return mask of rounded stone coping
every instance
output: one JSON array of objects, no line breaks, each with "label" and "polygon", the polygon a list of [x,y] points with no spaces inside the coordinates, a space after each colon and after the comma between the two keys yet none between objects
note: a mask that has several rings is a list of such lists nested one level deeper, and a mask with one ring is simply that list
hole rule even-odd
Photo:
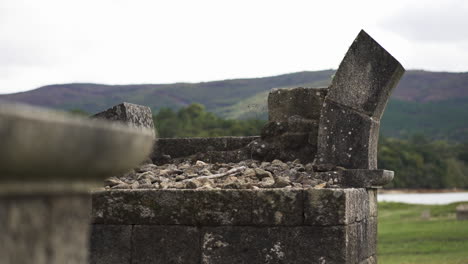
[{"label": "rounded stone coping", "polygon": [[137,165],[147,157],[152,149],[154,140],[152,132],[147,129],[132,127],[118,123],[75,116],[67,113],[19,104],[1,102],[0,107],[0,136],[2,143],[0,150],[0,182],[13,181],[51,181],[58,180],[62,182],[87,181],[95,181],[99,179],[123,172]]},{"label": "rounded stone coping", "polygon": [[163,190],[147,189],[123,190],[96,190],[92,192],[92,209],[93,224],[129,224],[211,226],[233,226],[237,225],[264,226],[300,226],[304,225],[321,226],[346,225],[372,217],[372,209],[375,205],[376,196],[374,190],[361,188],[333,189],[307,189],[280,188],[276,189],[231,189],[211,190],[167,189]]}]

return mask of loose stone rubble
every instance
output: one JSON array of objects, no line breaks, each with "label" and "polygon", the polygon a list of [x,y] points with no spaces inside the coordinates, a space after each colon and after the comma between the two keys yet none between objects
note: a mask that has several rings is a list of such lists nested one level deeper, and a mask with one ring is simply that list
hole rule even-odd
[{"label": "loose stone rubble", "polygon": [[[320,175],[324,172],[318,172],[319,167],[315,167],[310,163],[304,165],[297,160],[290,162],[283,162],[277,159],[270,162],[261,162],[254,160],[247,160],[236,163],[206,163],[202,161],[185,161],[178,164],[167,164],[158,166],[150,163],[141,166],[126,174],[116,177],[111,177],[105,181],[106,188],[115,189],[248,189],[271,188],[326,188],[328,187],[337,188],[341,187],[337,184],[338,179],[331,178],[326,182]],[[330,175],[338,175],[338,172],[341,168],[330,168],[338,170],[329,172]]]},{"label": "loose stone rubble", "polygon": [[312,163],[302,164],[299,160],[284,162],[277,159],[270,162],[251,160],[247,160],[236,163],[206,163],[200,160],[194,161],[187,160],[158,166],[151,163],[144,164],[137,168],[123,175],[109,178],[105,181],[105,189],[206,189],[237,189],[304,188],[337,188],[382,186],[390,182],[393,178],[393,172],[385,170],[362,170],[358,169],[352,170],[337,166],[327,165],[316,165]]}]

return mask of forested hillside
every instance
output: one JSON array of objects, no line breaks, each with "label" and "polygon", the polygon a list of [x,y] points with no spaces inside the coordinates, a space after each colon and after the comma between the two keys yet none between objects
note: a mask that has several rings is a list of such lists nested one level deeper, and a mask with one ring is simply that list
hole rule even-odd
[{"label": "forested hillside", "polygon": [[[207,110],[221,117],[231,119],[266,119],[267,113],[266,101],[269,90],[273,88],[302,86],[309,87],[320,87],[327,86],[331,81],[334,70],[311,72],[301,72],[269,77],[249,79],[241,79],[195,83],[124,85],[74,84],[50,85],[27,92],[8,95],[0,95],[0,99],[24,102],[37,105],[67,110],[78,109],[91,113],[99,112],[123,101],[150,106],[155,114],[162,108],[168,108],[176,110],[194,103],[199,103],[205,106]],[[407,138],[416,133],[422,133],[431,139],[441,139],[462,142],[468,140],[468,73],[457,73],[414,71],[407,71],[393,94],[382,121],[381,131],[383,135],[392,137]]]}]

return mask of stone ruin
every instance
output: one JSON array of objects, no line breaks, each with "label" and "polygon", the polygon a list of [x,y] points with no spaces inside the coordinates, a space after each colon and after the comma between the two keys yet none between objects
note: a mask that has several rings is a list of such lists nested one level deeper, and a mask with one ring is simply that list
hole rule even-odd
[{"label": "stone ruin", "polygon": [[[104,188],[93,192],[93,219],[90,251],[92,263],[197,263],[376,263],[377,225],[377,188],[393,180],[393,171],[377,170],[377,145],[380,119],[391,92],[405,71],[398,61],[362,30],[351,46],[328,88],[311,88],[273,89],[268,96],[268,122],[257,137],[186,138],[158,139],[153,151],[152,162],[144,164],[128,173],[107,179]],[[98,116],[109,116],[109,110]]]},{"label": "stone ruin", "polygon": [[[0,171],[21,180],[34,182],[34,172],[39,178],[48,176],[66,182],[58,197],[45,187],[40,192],[20,193],[18,185],[11,191],[0,191],[0,227],[9,244],[0,244],[0,256],[7,256],[7,263],[31,263],[31,259],[40,259],[36,263],[86,263],[86,212],[86,187],[81,187],[75,196],[72,186],[106,177],[105,187],[92,191],[91,232],[89,250],[89,263],[206,263],[376,263],[377,227],[377,189],[393,180],[393,172],[377,169],[377,145],[380,120],[391,92],[405,71],[398,61],[362,30],[346,54],[329,88],[309,88],[273,89],[268,98],[269,120],[258,137],[190,138],[159,139],[153,144],[154,132],[147,134],[153,127],[150,108],[124,103],[93,117],[126,123],[131,128],[124,128],[116,122],[117,130],[105,121],[91,120],[91,129],[97,125],[95,132],[81,136],[81,127],[87,127],[83,120],[74,130],[65,130],[80,138],[74,144],[62,137],[51,141],[42,130],[43,145],[54,141],[57,148],[42,155],[40,146],[30,152],[37,154],[26,161],[38,159],[47,163],[36,163],[28,173],[18,170],[18,163],[11,164],[11,159],[0,158]],[[75,155],[57,155],[60,141],[68,142],[67,152]],[[40,242],[34,232],[50,225]],[[7,132],[0,115],[0,134]],[[32,215],[41,214],[40,220],[31,222]],[[151,148],[150,160],[142,161]],[[55,213],[55,200],[62,211]],[[16,218],[24,220],[15,229]],[[57,125],[41,119],[45,126]],[[132,137],[113,138],[122,133]],[[23,225],[32,226],[26,230],[18,230]],[[59,161],[59,166],[54,168],[52,160]],[[81,153],[79,145],[87,150]],[[7,148],[9,154],[16,152]]]}]

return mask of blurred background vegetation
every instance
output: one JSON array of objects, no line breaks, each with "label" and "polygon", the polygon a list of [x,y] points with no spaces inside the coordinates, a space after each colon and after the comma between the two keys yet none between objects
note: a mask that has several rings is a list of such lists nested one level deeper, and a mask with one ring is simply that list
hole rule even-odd
[{"label": "blurred background vegetation", "polygon": [[[378,168],[394,170],[397,176],[386,188],[425,188],[430,189],[453,188],[468,188],[468,142],[441,140],[434,140],[422,133],[414,133],[410,136],[399,138],[380,135],[378,153]],[[251,118],[247,119],[225,119],[205,110],[203,105],[194,103],[175,111],[170,108],[161,108],[153,118],[158,130],[159,136],[163,138],[182,137],[207,137],[230,136],[250,136],[259,135],[262,128],[266,121],[262,119]],[[69,112],[82,115],[89,115],[84,111],[75,108]]]}]

